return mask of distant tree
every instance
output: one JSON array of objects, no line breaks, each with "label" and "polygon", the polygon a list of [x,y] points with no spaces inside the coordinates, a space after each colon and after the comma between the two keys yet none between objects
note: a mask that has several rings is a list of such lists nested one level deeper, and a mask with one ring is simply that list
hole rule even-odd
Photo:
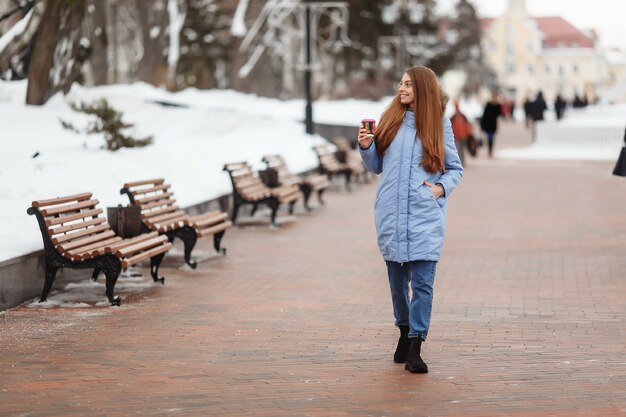
[{"label": "distant tree", "polygon": [[186,15],[180,38],[180,55],[177,65],[177,85],[182,86],[193,86],[199,88],[224,88],[229,86],[228,75],[229,66],[238,45],[235,38],[230,33],[233,13],[237,2],[212,0],[186,0]]},{"label": "distant tree", "polygon": [[493,70],[491,70],[485,62],[481,42],[481,29],[480,22],[475,9],[471,2],[467,0],[459,0],[456,5],[455,10],[455,17],[451,20],[450,26],[447,30],[449,41],[453,46],[455,52],[454,57],[453,66],[466,74],[466,81],[463,89],[463,93],[468,95],[479,91],[481,87],[495,88],[496,76]]},{"label": "distant tree", "polygon": [[139,0],[135,0],[136,6],[138,13],[141,37],[141,43],[143,52],[138,65],[138,78],[153,85],[165,85],[167,77],[167,61],[166,52],[168,36],[168,25],[167,0],[155,0],[151,1]]},{"label": "distant tree", "polygon": [[85,58],[81,56],[81,25],[85,10],[85,0],[47,0],[45,4],[45,8],[34,43],[33,51],[28,72],[28,84],[26,100],[27,104],[39,105],[43,104],[53,95],[59,91],[67,92],[78,76],[81,65]]}]

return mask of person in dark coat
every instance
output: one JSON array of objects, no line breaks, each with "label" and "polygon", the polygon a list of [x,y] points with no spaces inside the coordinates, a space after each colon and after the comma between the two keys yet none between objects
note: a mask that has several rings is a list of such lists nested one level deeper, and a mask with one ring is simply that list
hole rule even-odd
[{"label": "person in dark coat", "polygon": [[532,118],[534,122],[544,120],[544,113],[547,107],[542,91],[539,91],[533,103],[532,108]]},{"label": "person in dark coat", "polygon": [[498,118],[501,116],[502,112],[501,104],[499,102],[497,94],[494,92],[490,101],[485,106],[483,114],[480,121],[481,130],[486,133],[488,145],[488,154],[490,158],[493,156],[493,149],[497,127]]},{"label": "person in dark coat", "polygon": [[555,101],[554,106],[555,111],[557,120],[561,120],[563,116],[566,105],[566,101],[562,98],[560,94],[557,94]]},{"label": "person in dark coat", "polygon": [[528,94],[526,96],[523,103],[523,107],[525,118],[525,124],[526,128],[529,128],[531,124],[532,120],[532,107],[533,103]]}]

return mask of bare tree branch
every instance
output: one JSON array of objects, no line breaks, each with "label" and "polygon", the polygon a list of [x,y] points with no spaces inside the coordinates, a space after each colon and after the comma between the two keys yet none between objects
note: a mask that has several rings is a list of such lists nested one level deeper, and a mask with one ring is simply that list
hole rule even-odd
[{"label": "bare tree branch", "polygon": [[34,9],[32,10],[32,14],[25,30],[14,38],[7,46],[7,47],[0,51],[0,72],[9,67],[10,62],[12,57],[18,55],[28,47],[32,41],[38,29],[45,7],[45,3],[42,1],[33,2]]}]

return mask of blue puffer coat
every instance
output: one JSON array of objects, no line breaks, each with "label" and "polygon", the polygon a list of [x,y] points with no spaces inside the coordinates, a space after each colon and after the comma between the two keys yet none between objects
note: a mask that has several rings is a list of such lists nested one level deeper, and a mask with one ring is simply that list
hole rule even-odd
[{"label": "blue puffer coat", "polygon": [[[460,181],[463,173],[463,168],[455,146],[450,120],[444,117],[445,164],[445,172],[428,173],[420,164],[423,152],[421,141],[417,136],[413,112],[407,111],[398,133],[381,158],[378,154],[374,143],[366,149],[360,148],[361,156],[368,170],[377,174],[383,173],[378,186],[375,204],[375,220],[379,247],[385,260],[399,263],[419,260],[438,261],[441,253],[444,237],[447,199]],[[445,189],[445,195],[436,200],[431,190],[424,184],[425,180],[433,184],[440,183]]]}]

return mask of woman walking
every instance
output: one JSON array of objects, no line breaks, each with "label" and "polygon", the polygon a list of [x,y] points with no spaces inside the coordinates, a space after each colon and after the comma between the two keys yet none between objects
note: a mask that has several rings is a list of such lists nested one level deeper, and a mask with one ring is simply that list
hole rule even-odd
[{"label": "woman walking", "polygon": [[[460,181],[463,170],[455,145],[450,121],[442,115],[448,98],[443,98],[435,73],[425,67],[412,67],[404,73],[398,87],[398,92],[383,113],[373,139],[364,129],[360,128],[358,140],[361,155],[367,169],[376,174],[382,174],[378,187],[375,204],[375,219],[378,244],[387,267],[395,321],[401,332],[393,361],[405,364],[405,369],[413,373],[426,373],[429,369],[421,357],[421,347],[427,336],[430,324],[435,272],[443,245],[447,199]],[[409,300],[409,285],[413,296]]]}]

